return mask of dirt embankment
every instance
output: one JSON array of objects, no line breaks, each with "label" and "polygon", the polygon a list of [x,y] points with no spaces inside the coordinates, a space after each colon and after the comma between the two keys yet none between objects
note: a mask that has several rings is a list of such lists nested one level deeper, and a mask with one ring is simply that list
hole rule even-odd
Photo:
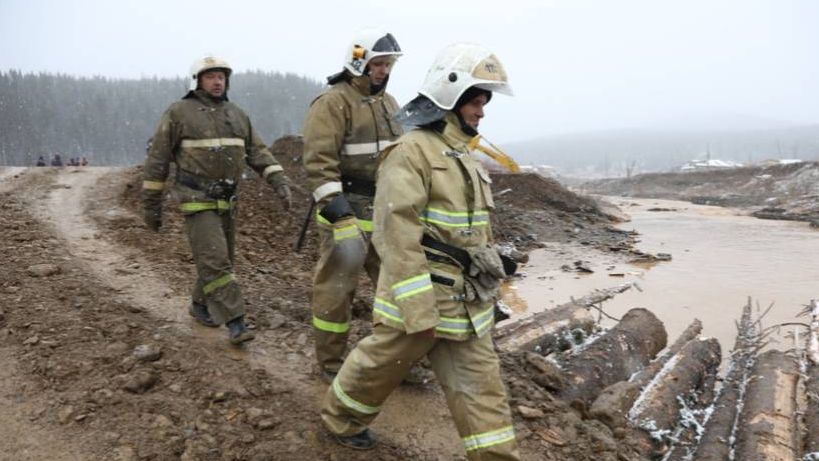
[{"label": "dirt embankment", "polygon": [[804,162],[800,163],[762,167],[747,167],[721,170],[675,173],[654,173],[638,175],[631,178],[610,179],[587,182],[581,187],[584,191],[597,194],[682,200],[702,204],[745,208],[758,218],[809,221],[819,223],[819,162]]},{"label": "dirt embankment", "polygon": [[[383,442],[375,452],[360,453],[340,448],[323,433],[316,408],[327,387],[314,374],[309,303],[309,292],[317,244],[313,225],[301,253],[291,249],[310,201],[305,191],[295,192],[295,209],[284,213],[271,190],[257,177],[243,182],[240,202],[237,271],[257,340],[244,350],[227,347],[225,331],[200,328],[184,315],[194,271],[181,217],[172,203],[166,204],[163,230],[157,235],[143,228],[138,197],[141,181],[140,167],[125,169],[31,169],[15,171],[1,178],[3,245],[8,256],[0,280],[0,357],[4,370],[0,394],[0,416],[5,420],[0,438],[13,441],[10,459],[157,460],[453,460],[464,455],[441,394],[434,384],[397,390],[374,426]],[[494,227],[499,238],[527,249],[542,241],[582,241],[601,248],[629,248],[628,236],[610,229],[610,220],[591,203],[538,176],[496,177],[497,215]],[[626,433],[615,433],[548,395],[517,370],[517,358],[503,357],[515,415],[515,425],[525,459],[562,460],[639,460]],[[299,138],[284,138],[272,148],[295,184],[303,184]],[[355,302],[352,341],[369,333],[369,283],[365,281]]]}]

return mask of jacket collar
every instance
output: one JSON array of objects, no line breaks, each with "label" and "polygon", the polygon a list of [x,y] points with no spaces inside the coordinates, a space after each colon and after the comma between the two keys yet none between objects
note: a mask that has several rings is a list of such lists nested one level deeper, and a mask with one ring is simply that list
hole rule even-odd
[{"label": "jacket collar", "polygon": [[201,102],[205,105],[209,107],[216,107],[222,104],[227,100],[227,96],[220,98],[215,98],[210,95],[202,89],[195,89],[197,90],[189,91],[183,99],[196,99]]},{"label": "jacket collar", "polygon": [[381,90],[374,94],[371,94],[371,90],[370,79],[366,74],[361,76],[357,76],[350,78],[349,83],[357,92],[364,96],[379,96],[383,95],[385,91],[386,85],[383,86]]},{"label": "jacket collar", "polygon": [[473,137],[462,130],[460,120],[454,112],[448,110],[443,119],[446,123],[443,130],[440,134],[445,143],[455,150],[466,152],[469,150],[468,146]]}]

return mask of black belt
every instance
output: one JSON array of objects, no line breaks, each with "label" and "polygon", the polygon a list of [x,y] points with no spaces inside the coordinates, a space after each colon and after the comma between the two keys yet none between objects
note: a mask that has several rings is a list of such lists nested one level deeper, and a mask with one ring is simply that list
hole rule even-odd
[{"label": "black belt", "polygon": [[[455,246],[447,244],[424,234],[421,241],[422,246],[438,251],[443,253],[456,262],[462,267],[464,272],[468,272],[472,261],[470,256],[467,251]],[[503,264],[503,268],[506,275],[510,276],[516,273],[517,269],[517,264],[511,257],[500,254],[500,258]],[[446,258],[428,251],[425,251],[427,259],[439,262],[450,263]]]},{"label": "black belt", "polygon": [[343,192],[352,193],[369,197],[375,197],[376,186],[375,182],[376,181],[349,176],[342,175],[341,179]]},{"label": "black belt", "polygon": [[206,178],[181,170],[177,170],[176,181],[181,184],[191,189],[204,192],[209,198],[216,199],[228,200],[236,195],[237,184],[235,181],[223,179],[213,180]]}]

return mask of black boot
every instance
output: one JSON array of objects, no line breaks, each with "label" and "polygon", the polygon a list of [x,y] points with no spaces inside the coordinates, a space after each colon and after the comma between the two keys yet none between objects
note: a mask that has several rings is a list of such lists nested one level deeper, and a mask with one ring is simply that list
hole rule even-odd
[{"label": "black boot", "polygon": [[333,435],[334,439],[340,444],[346,447],[359,450],[368,450],[374,448],[377,443],[377,441],[372,433],[369,429],[365,429],[364,431],[358,434],[350,436],[345,436]]},{"label": "black boot", "polygon": [[255,334],[248,330],[244,322],[244,317],[241,316],[230,321],[226,324],[229,330],[229,340],[232,344],[237,345],[255,339]]},{"label": "black boot", "polygon": [[214,322],[207,309],[206,305],[201,304],[194,301],[189,307],[189,313],[196,321],[204,326],[214,328],[220,326]]}]

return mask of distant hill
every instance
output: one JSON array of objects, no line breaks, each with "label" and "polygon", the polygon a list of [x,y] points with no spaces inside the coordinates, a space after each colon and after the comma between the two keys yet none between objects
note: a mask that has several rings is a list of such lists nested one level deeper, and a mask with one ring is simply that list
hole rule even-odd
[{"label": "distant hill", "polygon": [[784,128],[712,131],[631,130],[606,131],[548,136],[527,141],[505,144],[504,148],[522,164],[548,164],[556,167],[561,174],[591,177],[612,177],[625,176],[630,169],[632,173],[652,171],[668,171],[692,159],[710,157],[737,161],[746,163],[772,158],[800,158],[806,160],[819,160],[819,124]]},{"label": "distant hill", "polygon": [[[163,111],[186,93],[187,83],[181,79],[166,79],[148,78],[127,80],[98,77],[84,78],[55,74],[35,74],[11,71],[0,74],[0,165],[32,165],[40,154],[47,158],[58,153],[64,158],[86,156],[93,165],[128,165],[143,162],[146,142],[153,134]],[[257,71],[233,74],[229,98],[240,105],[250,116],[256,129],[268,144],[284,134],[298,133],[310,102],[324,87],[317,81],[292,74]]]}]

